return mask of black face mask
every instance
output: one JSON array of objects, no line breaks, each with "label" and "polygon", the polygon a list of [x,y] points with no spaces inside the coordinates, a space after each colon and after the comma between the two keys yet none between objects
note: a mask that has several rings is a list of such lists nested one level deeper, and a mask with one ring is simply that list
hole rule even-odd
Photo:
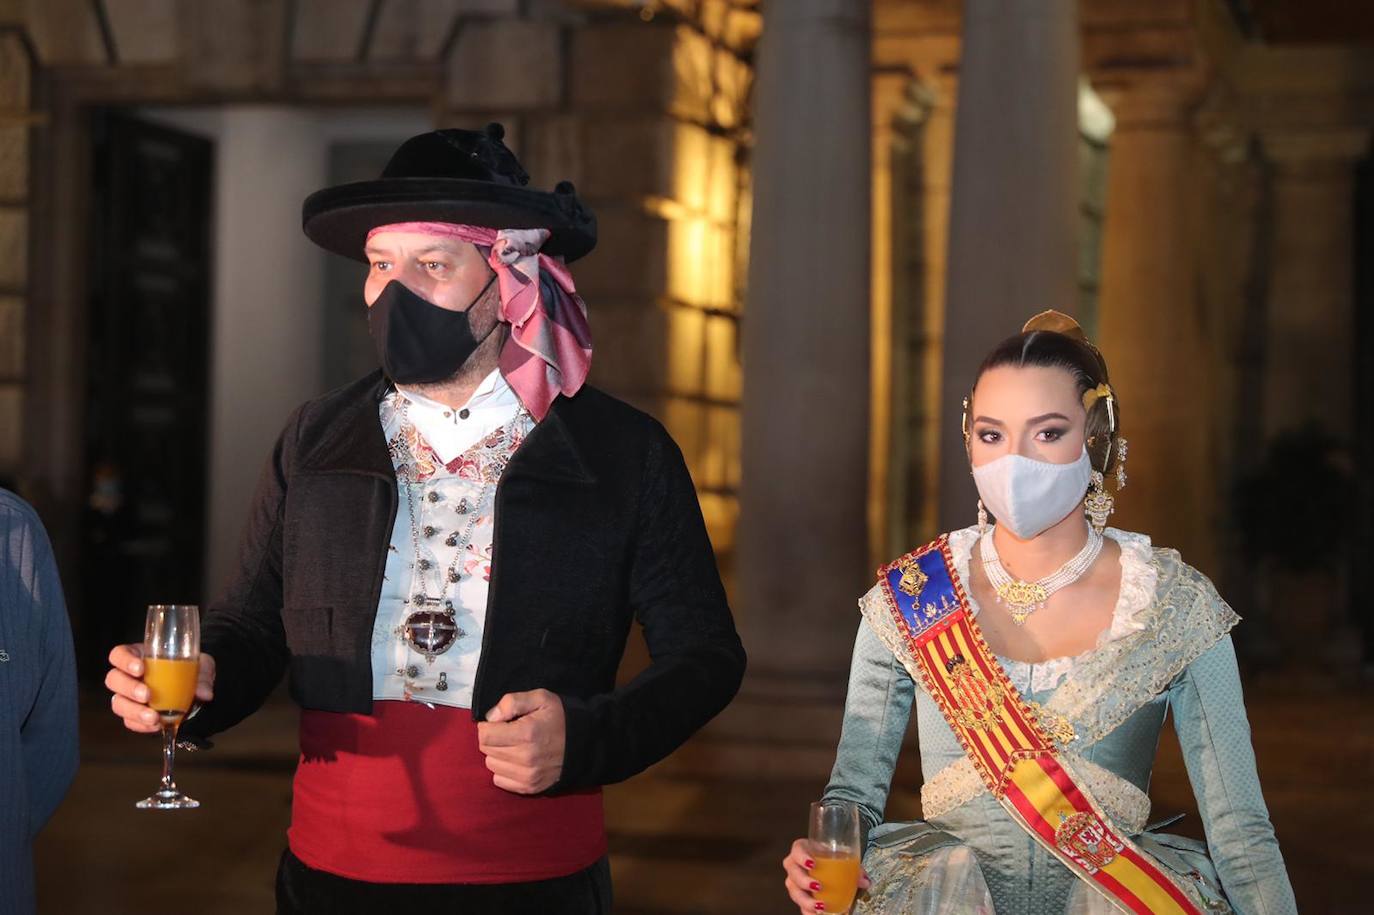
[{"label": "black face mask", "polygon": [[[473,335],[468,316],[472,307],[462,312],[452,311],[433,304],[416,294],[398,280],[391,280],[368,310],[369,329],[385,372],[395,382],[403,384],[432,383],[452,377],[492,331],[478,339]],[[494,275],[474,300],[475,306],[496,279]]]}]

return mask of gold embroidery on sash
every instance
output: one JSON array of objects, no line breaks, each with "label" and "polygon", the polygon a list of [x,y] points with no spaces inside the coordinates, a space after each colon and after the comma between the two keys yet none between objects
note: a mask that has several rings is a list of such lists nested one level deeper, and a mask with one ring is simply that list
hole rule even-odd
[{"label": "gold embroidery on sash", "polygon": [[901,572],[901,576],[898,587],[903,592],[917,599],[928,581],[928,575],[922,571],[914,558],[904,557],[899,563],[899,568]]},{"label": "gold embroidery on sash", "polygon": [[1060,745],[1067,744],[1076,739],[1077,735],[1072,723],[1064,716],[1051,711],[1039,703],[1033,701],[1027,703],[1035,714],[1037,721],[1046,734],[1051,740]]},{"label": "gold embroidery on sash", "polygon": [[1097,815],[1087,812],[1078,812],[1066,817],[1061,811],[1059,815],[1061,822],[1055,832],[1055,842],[1058,849],[1071,858],[1090,874],[1094,874],[1111,863],[1124,847],[1124,843],[1108,830]]},{"label": "gold embroidery on sash", "polygon": [[986,731],[1002,723],[1001,710],[1006,694],[1005,689],[1001,683],[990,681],[977,672],[961,654],[955,654],[945,665],[950,676],[957,703],[956,715],[962,726]]}]

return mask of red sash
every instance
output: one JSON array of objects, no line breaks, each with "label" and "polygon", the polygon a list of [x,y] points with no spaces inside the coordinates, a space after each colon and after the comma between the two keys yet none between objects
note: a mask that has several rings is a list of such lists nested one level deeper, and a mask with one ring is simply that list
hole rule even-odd
[{"label": "red sash", "polygon": [[287,837],[292,851],[307,866],[352,879],[378,883],[481,884],[525,882],[564,876],[589,867],[607,852],[600,789],[557,796],[522,796],[495,787],[478,746],[476,724],[467,710],[396,701],[377,701],[372,716],[303,711],[301,721],[301,757],[293,784],[292,824]]}]

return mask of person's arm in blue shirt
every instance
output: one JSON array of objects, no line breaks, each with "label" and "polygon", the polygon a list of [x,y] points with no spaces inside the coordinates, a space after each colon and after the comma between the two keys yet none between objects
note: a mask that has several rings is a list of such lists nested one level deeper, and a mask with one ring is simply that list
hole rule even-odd
[{"label": "person's arm in blue shirt", "polygon": [[52,548],[39,519],[29,506],[8,493],[0,504],[0,520],[4,533],[4,613],[27,630],[37,683],[28,709],[21,709],[20,741],[29,810],[28,820],[31,835],[35,835],[55,811],[74,778],[78,764],[76,675],[71,629]]}]

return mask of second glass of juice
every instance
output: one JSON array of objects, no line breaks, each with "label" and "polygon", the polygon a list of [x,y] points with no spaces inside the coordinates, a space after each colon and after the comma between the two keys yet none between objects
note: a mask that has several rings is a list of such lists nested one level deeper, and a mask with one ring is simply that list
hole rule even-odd
[{"label": "second glass of juice", "polygon": [[857,894],[861,856],[858,806],[851,801],[823,800],[810,805],[809,846],[815,866],[810,870],[811,877],[822,887],[812,893],[817,902],[823,902],[825,913],[841,913],[848,912]]}]

